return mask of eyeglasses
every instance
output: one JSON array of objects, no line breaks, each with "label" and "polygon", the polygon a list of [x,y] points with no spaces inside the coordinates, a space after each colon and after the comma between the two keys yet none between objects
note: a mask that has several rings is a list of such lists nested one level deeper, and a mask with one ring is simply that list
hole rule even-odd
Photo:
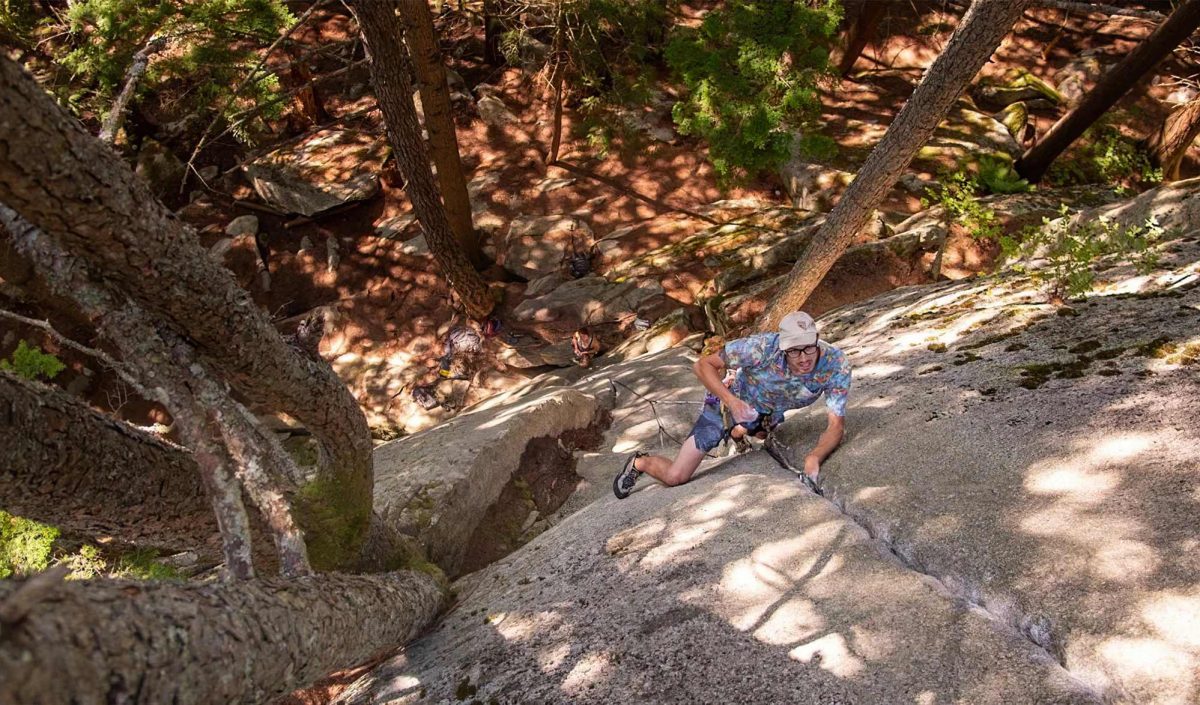
[{"label": "eyeglasses", "polygon": [[793,358],[797,358],[803,355],[812,355],[817,353],[819,349],[818,345],[815,344],[797,348],[792,348],[785,350],[785,354],[789,357]]}]

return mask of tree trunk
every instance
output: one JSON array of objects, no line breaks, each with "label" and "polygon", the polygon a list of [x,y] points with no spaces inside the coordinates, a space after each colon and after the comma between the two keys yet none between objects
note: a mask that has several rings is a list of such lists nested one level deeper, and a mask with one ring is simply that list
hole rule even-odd
[{"label": "tree trunk", "polygon": [[400,15],[405,27],[405,38],[409,48],[420,92],[426,127],[429,135],[430,153],[437,170],[437,177],[449,222],[464,254],[477,270],[483,263],[483,256],[473,223],[471,206],[459,151],[445,71],[433,24],[433,17],[427,2],[400,2]]},{"label": "tree trunk", "polygon": [[861,8],[854,23],[848,44],[844,54],[839,64],[839,73],[843,78],[849,75],[855,63],[868,43],[872,40],[877,26],[888,6],[885,2],[865,2]]},{"label": "tree trunk", "polygon": [[1172,14],[1130,53],[1103,76],[1094,89],[1083,98],[1082,102],[1051,127],[1047,134],[1021,157],[1016,164],[1017,174],[1033,183],[1040,181],[1054,160],[1163,59],[1167,56],[1200,25],[1200,0],[1184,0]]},{"label": "tree trunk", "polygon": [[[237,703],[262,703],[406,643],[431,621],[443,599],[440,587],[426,574],[405,571],[371,576],[322,575],[296,579],[201,585],[169,582],[75,581],[52,585],[20,622],[0,624],[0,702],[10,705],[104,703],[199,705]],[[20,583],[0,583],[0,607],[10,600]]]},{"label": "tree trunk", "polygon": [[556,28],[553,46],[553,65],[550,81],[552,90],[553,112],[553,122],[551,146],[545,162],[549,165],[558,161],[561,142],[563,115],[564,86],[568,57],[566,46],[566,26],[565,9],[561,1],[556,5]]},{"label": "tree trunk", "polygon": [[1180,168],[1187,151],[1200,133],[1200,99],[1195,99],[1190,102],[1174,109],[1167,117],[1158,131],[1148,139],[1146,147],[1155,163],[1162,168],[1164,182],[1172,182],[1180,179]]},{"label": "tree trunk", "polygon": [[102,274],[106,286],[120,290],[194,346],[197,353],[251,402],[292,415],[319,439],[318,463],[312,479],[296,493],[296,515],[311,541],[323,541],[322,550],[312,552],[315,566],[327,569],[354,566],[370,522],[373,485],[372,446],[365,416],[352,395],[325,362],[312,360],[290,347],[226,269],[211,260],[191,230],[183,226],[111,150],[85,132],[14,62],[0,57],[0,199],[57,244],[58,248]]},{"label": "tree trunk", "polygon": [[987,60],[1022,13],[1029,0],[976,0],[967,11],[943,52],[926,71],[921,81],[880,142],[872,151],[857,175],[793,269],[781,291],[756,323],[761,330],[773,329],[784,315],[800,308],[869,218],[873,210],[937,127],[957,98]]},{"label": "tree trunk", "polygon": [[501,0],[483,0],[483,17],[485,34],[484,47],[484,62],[493,67],[500,67],[505,61],[503,54],[500,50],[500,43],[503,30],[503,23],[500,17],[502,11]]},{"label": "tree trunk", "polygon": [[197,467],[188,450],[92,409],[80,400],[53,387],[28,381],[0,370],[0,436],[6,440],[0,445],[0,507],[15,514],[87,534],[105,533],[125,542],[171,547],[179,550],[208,546],[217,533],[216,523],[204,500],[204,489]]},{"label": "tree trunk", "polygon": [[412,98],[413,91],[407,71],[400,24],[394,13],[394,4],[385,0],[354,0],[348,4],[356,15],[370,58],[372,80],[398,166],[407,183],[406,188],[416,215],[423,227],[430,250],[452,288],[460,298],[469,316],[480,321],[491,312],[494,302],[487,287],[459,246],[447,219],[432,172]]}]

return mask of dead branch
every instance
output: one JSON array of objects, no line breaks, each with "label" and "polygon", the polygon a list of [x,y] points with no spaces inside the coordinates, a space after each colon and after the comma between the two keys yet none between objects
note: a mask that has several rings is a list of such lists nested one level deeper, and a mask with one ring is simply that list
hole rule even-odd
[{"label": "dead branch", "polygon": [[116,133],[120,130],[129,103],[133,96],[137,85],[147,69],[149,59],[151,55],[161,50],[167,43],[167,38],[157,36],[150,39],[144,47],[133,56],[132,62],[125,75],[125,82],[113,105],[103,123],[98,137],[103,142],[110,145],[114,142]]}]

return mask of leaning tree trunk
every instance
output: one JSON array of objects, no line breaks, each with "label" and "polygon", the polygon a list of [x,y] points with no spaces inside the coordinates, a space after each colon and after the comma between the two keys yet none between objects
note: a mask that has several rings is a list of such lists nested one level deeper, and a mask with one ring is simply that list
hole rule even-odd
[{"label": "leaning tree trunk", "polygon": [[494,302],[486,286],[460,247],[449,224],[431,169],[412,98],[413,91],[407,71],[400,24],[394,12],[394,4],[386,0],[354,0],[349,4],[355,14],[370,55],[372,81],[398,165],[407,183],[406,188],[417,217],[423,226],[429,247],[444,275],[472,318],[483,319],[491,312]]},{"label": "leaning tree trunk", "polygon": [[84,533],[106,533],[121,541],[183,549],[207,546],[218,532],[213,515],[203,499],[205,491],[190,451],[91,408],[84,402],[53,387],[0,372],[0,438],[6,439],[0,445],[0,506],[8,512]]},{"label": "leaning tree trunk", "polygon": [[441,587],[427,574],[403,571],[371,576],[321,575],[288,580],[268,580],[202,585],[170,582],[88,581],[60,583],[41,589],[40,594],[16,596],[24,583],[0,582],[0,701],[6,705],[51,705],[81,703],[212,705],[264,703],[340,669],[357,665],[377,654],[404,644],[432,620],[443,600]]},{"label": "leaning tree trunk", "polygon": [[309,481],[297,491],[295,510],[309,540],[309,550],[316,568],[328,569],[354,566],[370,525],[373,487],[372,445],[364,413],[329,365],[292,349],[227,270],[210,259],[194,234],[152,196],[147,186],[105,146],[86,133],[14,62],[0,57],[0,200],[94,272],[101,272],[106,286],[121,290],[149,314],[166,324],[250,401],[293,416],[319,440],[318,462]]},{"label": "leaning tree trunk", "polygon": [[1062,118],[1031,148],[1016,162],[1016,171],[1024,178],[1035,183],[1041,180],[1054,160],[1177,46],[1200,26],[1200,0],[1185,0],[1172,14],[1130,53],[1103,76],[1094,89],[1083,98],[1082,102]]},{"label": "leaning tree trunk", "polygon": [[1190,146],[1200,134],[1200,99],[1196,99],[1174,109],[1167,117],[1158,131],[1147,140],[1146,147],[1155,163],[1162,168],[1164,182],[1179,181],[1182,162]]},{"label": "leaning tree trunk", "polygon": [[463,252],[472,265],[478,268],[484,263],[478,236],[473,225],[471,206],[459,151],[445,71],[435,33],[432,14],[427,2],[400,2],[400,15],[404,23],[405,35],[419,87],[426,128],[429,135],[430,153],[437,170],[437,177],[449,222]]},{"label": "leaning tree trunk", "polygon": [[967,11],[943,52],[933,63],[878,145],[873,149],[857,175],[793,269],[782,289],[757,322],[759,329],[773,329],[785,314],[799,309],[868,220],[873,210],[937,127],[960,94],[987,60],[1022,13],[1029,0],[976,0]]}]

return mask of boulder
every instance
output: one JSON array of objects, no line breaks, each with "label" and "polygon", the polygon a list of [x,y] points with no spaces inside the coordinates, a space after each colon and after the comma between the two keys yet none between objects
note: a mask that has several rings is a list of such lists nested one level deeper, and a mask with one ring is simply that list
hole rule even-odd
[{"label": "boulder", "polygon": [[960,101],[939,126],[928,143],[919,150],[917,159],[954,164],[977,160],[982,153],[1002,153],[1017,159],[1021,153],[1020,147],[1003,123],[988,115],[965,105]]},{"label": "boulder", "polygon": [[592,244],[593,234],[589,225],[583,219],[570,215],[552,215],[548,216],[519,216],[511,221],[504,245],[502,265],[509,271],[526,279],[535,279],[561,270],[574,252],[587,252]]},{"label": "boulder", "polygon": [[521,322],[539,321],[543,322],[560,321],[577,326],[617,320],[621,317],[635,314],[642,308],[656,303],[663,295],[663,287],[655,281],[637,281],[629,280],[616,283],[599,276],[592,275],[575,280],[568,281],[543,296],[525,300],[513,310],[514,319]]},{"label": "boulder", "polygon": [[181,182],[185,175],[185,166],[181,160],[165,146],[152,139],[145,139],[138,153],[134,172],[149,185],[152,192],[159,198],[173,198],[178,192]]},{"label": "boulder", "polygon": [[854,178],[854,174],[831,167],[809,162],[797,153],[794,148],[792,159],[779,170],[793,207],[806,210],[827,212],[831,210],[841,194]]},{"label": "boulder", "polygon": [[521,345],[503,348],[496,357],[507,366],[524,369],[548,366],[563,367],[568,367],[574,364],[573,351],[570,340],[548,345]]},{"label": "boulder", "polygon": [[374,230],[375,236],[384,239],[391,240],[403,238],[407,230],[417,222],[416,215],[412,212],[390,217],[376,223]]},{"label": "boulder", "polygon": [[244,167],[245,174],[261,198],[281,211],[311,216],[339,205],[372,197],[379,191],[379,174],[388,153],[387,141],[376,135],[358,130],[329,128],[313,133],[300,142],[283,147],[255,160]]},{"label": "boulder", "polygon": [[976,101],[990,109],[999,110],[1015,103],[1031,101],[1040,99],[1049,101],[1053,105],[1065,102],[1065,97],[1047,82],[1022,69],[1014,69],[1001,81],[984,80],[974,86],[971,92]]},{"label": "boulder", "polygon": [[557,389],[527,395],[515,394],[492,399],[485,407],[459,415],[438,427],[384,444],[375,450],[375,511],[385,524],[417,540],[430,558],[451,576],[456,574],[467,550],[468,543],[483,513],[494,503],[519,466],[528,442],[546,436],[554,437],[592,425],[603,407],[596,397],[570,389]]},{"label": "boulder", "polygon": [[659,352],[679,345],[696,333],[702,331],[693,326],[692,321],[687,309],[679,308],[653,322],[647,330],[638,332],[610,350],[605,352],[604,357],[606,361],[622,361],[631,360],[645,355]]},{"label": "boulder", "polygon": [[256,235],[259,230],[259,222],[257,216],[252,215],[243,215],[233,219],[228,224],[225,229],[225,235],[232,237],[236,237],[245,235],[252,236]]},{"label": "boulder", "polygon": [[570,278],[560,272],[554,272],[530,281],[526,288],[524,293],[526,297],[538,297],[549,293],[562,284],[570,280]]},{"label": "boulder", "polygon": [[1102,61],[1100,53],[1095,48],[1083,51],[1054,73],[1053,80],[1056,91],[1062,96],[1069,107],[1073,107],[1079,103],[1087,92],[1091,90],[1107,68],[1107,63]]},{"label": "boulder", "polygon": [[476,102],[476,106],[482,120],[489,125],[500,128],[517,121],[516,117],[508,108],[501,99],[491,94],[484,94]]}]

